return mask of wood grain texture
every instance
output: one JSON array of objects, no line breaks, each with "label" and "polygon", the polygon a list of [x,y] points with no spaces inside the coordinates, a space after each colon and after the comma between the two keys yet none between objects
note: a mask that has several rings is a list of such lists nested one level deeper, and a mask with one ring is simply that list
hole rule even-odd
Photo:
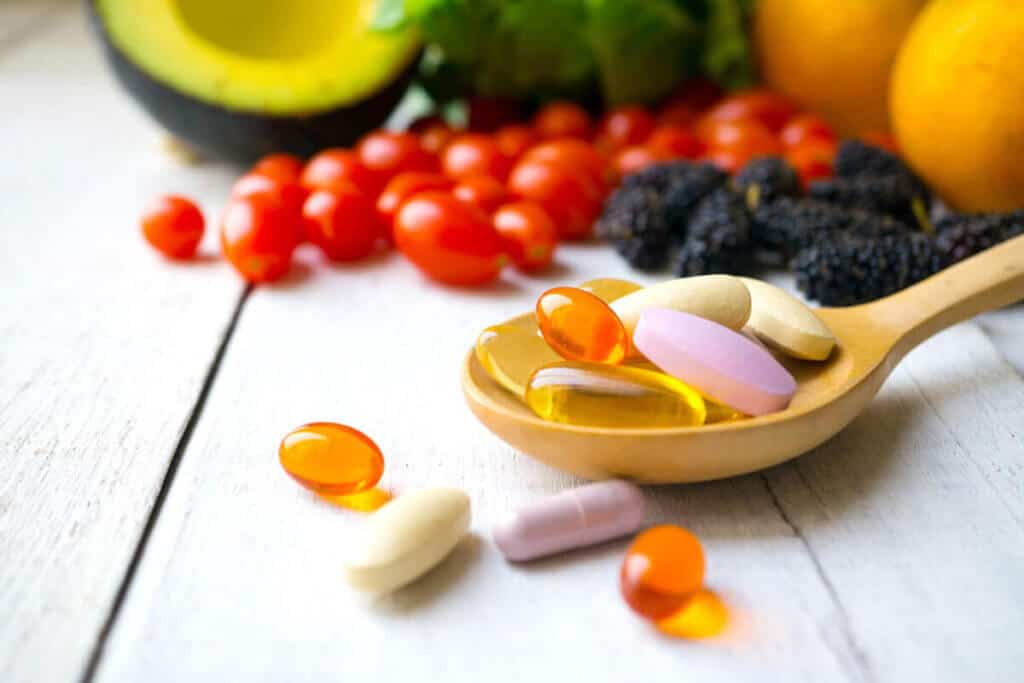
[{"label": "wood grain texture", "polygon": [[[457,681],[602,680],[896,681],[919,669],[938,681],[959,681],[974,673],[1009,681],[1021,665],[1018,638],[1024,613],[1018,584],[1024,537],[1019,523],[1021,454],[1019,406],[1024,405],[1024,385],[971,323],[955,328],[915,351],[850,430],[803,459],[761,474],[716,483],[651,489],[650,520],[686,524],[706,542],[709,584],[729,603],[732,623],[722,636],[702,643],[667,640],[628,612],[617,593],[617,571],[625,541],[523,566],[507,566],[490,542],[487,531],[500,516],[527,501],[577,482],[513,452],[476,425],[458,392],[458,367],[479,328],[523,310],[548,285],[603,275],[632,277],[612,253],[592,246],[565,251],[567,266],[544,280],[518,280],[483,293],[454,292],[426,284],[396,257],[354,267],[310,271],[300,288],[256,291],[246,308],[223,368],[99,668],[98,681],[400,680],[405,677]],[[275,452],[280,436],[302,422],[327,419],[353,423],[378,440],[389,463],[382,484],[396,493],[435,484],[464,487],[474,500],[474,534],[434,574],[392,596],[370,602],[353,596],[340,581],[339,560],[359,514],[333,506],[298,487],[280,471]]]},{"label": "wood grain texture", "polygon": [[[139,208],[156,193],[174,189],[208,200],[221,196],[229,178],[225,168],[181,169],[159,152],[158,135],[113,87],[102,69],[78,12],[69,12],[0,59],[0,145],[6,160],[0,167],[0,352],[0,615],[0,679],[6,683],[26,681],[70,681],[80,675],[117,592],[184,425],[242,288],[231,272],[211,258],[177,268],[166,263],[143,244],[136,225]],[[204,252],[214,252],[215,240],[209,239]]]}]

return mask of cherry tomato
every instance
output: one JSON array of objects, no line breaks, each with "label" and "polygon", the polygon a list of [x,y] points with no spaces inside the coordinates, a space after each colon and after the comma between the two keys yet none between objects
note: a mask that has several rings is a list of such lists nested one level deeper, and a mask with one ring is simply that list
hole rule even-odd
[{"label": "cherry tomato", "polygon": [[740,160],[741,165],[750,159],[759,156],[780,154],[782,150],[781,144],[775,136],[762,125],[755,121],[711,122],[705,129],[705,141],[711,151],[727,151]]},{"label": "cherry tomato", "polygon": [[442,156],[442,167],[445,174],[452,178],[457,179],[471,175],[489,175],[503,181],[507,175],[512,162],[499,148],[496,142],[488,136],[474,133],[460,135],[450,142],[444,150]]},{"label": "cherry tomato", "polygon": [[691,105],[685,102],[680,101],[676,102],[670,102],[663,107],[658,115],[657,122],[658,126],[670,126],[682,128],[688,128],[692,126],[698,118],[698,114]]},{"label": "cherry tomato", "polygon": [[270,194],[285,207],[290,217],[290,223],[295,231],[299,242],[303,239],[301,215],[303,205],[309,194],[308,190],[298,183],[286,181],[278,181],[259,173],[250,172],[237,180],[232,187],[231,198],[250,196],[258,194]]},{"label": "cherry tomato", "polygon": [[428,152],[435,155],[439,155],[448,142],[455,137],[456,131],[442,118],[438,116],[428,116],[415,121],[410,127],[410,131],[419,135],[421,146]]},{"label": "cherry tomato", "polygon": [[486,215],[477,208],[460,201],[448,193],[429,191],[419,194],[404,202],[395,217],[394,230],[396,244],[406,257],[424,273],[433,279],[447,284],[465,286],[483,285],[496,279],[507,260],[505,242],[491,225]]},{"label": "cherry tomato", "polygon": [[575,171],[582,172],[589,176],[598,186],[602,188],[613,180],[614,175],[608,172],[604,158],[588,143],[574,138],[561,138],[542,143],[531,149],[522,159],[532,161],[547,161],[565,166]]},{"label": "cherry tomato", "polygon": [[604,116],[599,125],[597,137],[600,143],[614,150],[644,143],[653,131],[655,127],[655,120],[651,113],[639,106],[626,106],[612,110]]},{"label": "cherry tomato", "polygon": [[541,137],[547,139],[553,138],[570,137],[589,139],[592,133],[592,121],[590,115],[580,106],[572,102],[558,101],[550,104],[541,109],[534,118],[533,125]]},{"label": "cherry tomato", "polygon": [[872,131],[864,133],[860,137],[866,143],[881,148],[898,155],[901,153],[898,142],[894,136],[890,133],[879,131]]},{"label": "cherry tomato", "polygon": [[668,159],[695,159],[705,151],[706,147],[702,141],[686,129],[677,126],[663,125],[657,128],[647,140],[646,146],[658,155]]},{"label": "cherry tomato", "polygon": [[160,196],[148,206],[143,213],[141,223],[143,235],[149,244],[166,256],[173,259],[188,259],[194,256],[204,233],[205,220],[199,208],[189,199],[175,195]]},{"label": "cherry tomato", "polygon": [[406,172],[398,175],[391,179],[377,198],[376,209],[379,221],[385,228],[386,235],[391,239],[391,227],[395,216],[402,203],[419,192],[430,190],[448,191],[453,187],[453,181],[445,176],[433,173]]},{"label": "cherry tomato", "polygon": [[287,272],[290,266],[292,254],[297,244],[295,231],[291,223],[292,218],[283,204],[270,194],[255,194],[230,199],[221,218],[221,242],[224,255],[244,279],[252,283],[261,283],[277,280]]},{"label": "cherry tomato", "polygon": [[506,192],[505,187],[501,182],[490,176],[480,175],[463,177],[455,186],[451,193],[458,199],[473,205],[488,214],[492,213],[506,200]]},{"label": "cherry tomato", "polygon": [[738,172],[752,157],[745,153],[727,149],[718,149],[712,148],[703,153],[698,159],[698,161],[711,163],[723,171],[732,174]]},{"label": "cherry tomato", "polygon": [[793,117],[780,131],[779,137],[783,145],[788,148],[796,146],[810,139],[819,139],[832,142],[836,142],[836,135],[833,129],[821,118],[812,114],[804,114]]},{"label": "cherry tomato", "polygon": [[525,159],[513,169],[508,186],[512,194],[535,202],[542,206],[556,224],[560,237],[567,239],[581,239],[589,236],[593,222],[600,209],[603,190],[587,173],[550,161]]},{"label": "cherry tomato", "polygon": [[379,192],[382,182],[376,173],[363,164],[355,152],[339,148],[332,148],[318,153],[307,163],[301,178],[301,184],[311,190],[321,189],[334,190],[349,185],[374,197]]},{"label": "cherry tomato", "polygon": [[723,99],[702,116],[699,126],[707,122],[738,121],[757,121],[776,134],[798,111],[798,107],[789,99],[779,94],[766,90],[752,89],[746,91],[735,93]]},{"label": "cherry tomato", "polygon": [[260,174],[281,182],[299,183],[304,165],[301,159],[293,155],[280,153],[264,156],[254,164],[250,172]]},{"label": "cherry tomato", "polygon": [[615,156],[612,163],[614,170],[620,178],[635,172],[653,164],[668,160],[661,152],[648,146],[636,145],[620,150]]},{"label": "cherry tomato", "polygon": [[539,141],[536,132],[528,126],[521,124],[510,124],[500,128],[494,133],[494,138],[499,148],[504,155],[514,160],[519,158]]},{"label": "cherry tomato", "polygon": [[805,189],[815,180],[831,177],[833,173],[833,163],[836,152],[836,143],[824,140],[812,138],[786,151],[786,158],[798,172]]},{"label": "cherry tomato", "polygon": [[496,130],[501,126],[521,119],[523,112],[518,102],[512,99],[497,97],[474,97],[469,99],[467,107],[468,111],[468,127],[471,131],[489,133]]},{"label": "cherry tomato", "polygon": [[686,104],[693,112],[702,112],[717,102],[723,95],[723,90],[719,85],[705,78],[697,77],[685,82],[679,86],[669,99],[666,108],[679,104]]},{"label": "cherry tomato", "polygon": [[519,269],[528,272],[540,270],[551,263],[558,240],[558,232],[554,222],[539,204],[528,201],[519,201],[499,207],[493,217],[493,224],[498,233],[508,242],[513,261]]},{"label": "cherry tomato", "polygon": [[373,203],[365,194],[353,188],[343,188],[333,191],[319,189],[310,195],[303,207],[303,216],[305,224],[305,232],[309,240],[321,248],[331,260],[340,261],[358,260],[368,255],[373,249],[379,230]]},{"label": "cherry tomato", "polygon": [[365,167],[376,173],[381,187],[395,174],[408,171],[432,172],[437,170],[437,159],[423,148],[419,139],[415,134],[384,131],[376,131],[365,136],[356,147],[356,152],[360,160]]}]

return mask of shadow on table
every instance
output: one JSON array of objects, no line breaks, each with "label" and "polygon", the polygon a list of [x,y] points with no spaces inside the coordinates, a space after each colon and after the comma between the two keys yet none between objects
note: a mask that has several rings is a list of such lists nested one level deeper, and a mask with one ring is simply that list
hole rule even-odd
[{"label": "shadow on table", "polygon": [[440,564],[412,583],[388,595],[381,596],[373,605],[381,611],[394,614],[403,614],[427,607],[448,594],[479,561],[484,550],[484,541],[476,534],[470,531],[456,546],[453,550]]}]

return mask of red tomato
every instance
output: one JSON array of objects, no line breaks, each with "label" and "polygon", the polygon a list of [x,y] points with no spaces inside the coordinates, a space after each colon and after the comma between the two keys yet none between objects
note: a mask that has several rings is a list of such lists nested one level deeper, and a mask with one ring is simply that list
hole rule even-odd
[{"label": "red tomato", "polygon": [[495,132],[494,138],[501,152],[511,159],[518,159],[539,141],[536,132],[528,126],[521,124],[511,124],[502,127]]},{"label": "red tomato", "polygon": [[833,163],[836,152],[836,143],[812,138],[786,151],[786,158],[797,170],[805,189],[815,180],[831,177],[833,173]]},{"label": "red tomato", "polygon": [[788,148],[793,147],[811,139],[818,139],[833,142],[837,139],[834,130],[821,118],[812,114],[803,114],[795,117],[788,122],[779,133],[779,137],[783,145]]},{"label": "red tomato", "polygon": [[468,128],[472,131],[490,133],[505,124],[521,120],[523,112],[518,102],[512,99],[497,97],[475,97],[469,99],[467,106],[468,110]]},{"label": "red tomato", "polygon": [[572,138],[563,138],[545,142],[529,150],[522,159],[532,161],[547,161],[565,166],[575,171],[582,172],[592,178],[597,185],[602,188],[613,179],[613,175],[608,172],[604,158],[589,144],[580,140]]},{"label": "red tomato", "polygon": [[700,125],[713,121],[757,121],[776,134],[798,111],[798,107],[789,99],[779,94],[765,90],[753,89],[732,94],[719,102],[702,116]]},{"label": "red tomato", "polygon": [[642,169],[653,164],[669,160],[657,150],[647,146],[637,145],[620,150],[615,156],[613,162],[613,167],[620,178]]},{"label": "red tomato", "polygon": [[382,182],[376,173],[365,166],[354,152],[338,148],[332,148],[318,153],[307,163],[301,178],[301,184],[311,190],[322,189],[331,190],[340,189],[347,184],[372,196],[379,192]]},{"label": "red tomato", "polygon": [[866,143],[881,148],[898,155],[901,154],[898,142],[894,136],[890,133],[878,131],[872,131],[861,134],[861,139]]},{"label": "red tomato", "polygon": [[188,259],[194,256],[204,233],[205,220],[199,208],[189,199],[175,195],[160,196],[146,208],[142,215],[141,224],[143,235],[149,244],[166,256],[175,259]]},{"label": "red tomato", "polygon": [[732,174],[738,172],[752,157],[734,150],[712,148],[707,151],[698,158],[699,161],[711,163],[723,171]]},{"label": "red tomato", "polygon": [[714,104],[722,97],[724,93],[721,87],[712,81],[701,77],[697,77],[689,80],[680,85],[669,99],[666,108],[683,103],[694,112],[702,112]]},{"label": "red tomato", "polygon": [[520,201],[501,206],[493,215],[493,224],[497,232],[508,242],[513,261],[519,269],[528,272],[540,270],[551,263],[558,240],[558,232],[553,221],[540,205],[529,201]]},{"label": "red tomato", "polygon": [[540,110],[534,118],[533,125],[541,137],[547,139],[565,137],[572,137],[584,139],[590,139],[592,132],[592,121],[590,115],[580,106],[572,102],[560,101],[551,103]]},{"label": "red tomato", "polygon": [[463,177],[455,186],[451,193],[458,199],[473,205],[488,214],[492,213],[506,200],[506,192],[505,187],[501,182],[490,176],[480,175]]},{"label": "red tomato", "polygon": [[439,155],[448,142],[455,137],[456,131],[442,118],[438,116],[430,116],[419,119],[411,125],[409,130],[419,135],[421,146],[429,153]]},{"label": "red tomato", "polygon": [[694,124],[698,117],[697,113],[689,103],[681,102],[670,102],[661,109],[656,122],[660,126],[670,126],[682,128],[688,128]]},{"label": "red tomato", "polygon": [[376,209],[379,221],[386,229],[386,233],[390,238],[393,221],[402,203],[419,192],[430,190],[448,191],[453,187],[453,181],[445,176],[433,173],[406,172],[398,175],[391,179],[377,198]]},{"label": "red tomato", "polygon": [[661,125],[657,128],[647,140],[646,146],[656,154],[667,159],[695,159],[705,151],[706,146],[700,139],[686,129],[676,126]]},{"label": "red tomato", "polygon": [[434,191],[428,191],[414,196],[403,204],[395,218],[394,229],[396,245],[410,261],[429,277],[447,284],[465,286],[483,285],[496,279],[507,259],[505,243],[491,225],[486,215],[474,207],[458,200],[450,194]]},{"label": "red tomato", "polygon": [[304,165],[303,161],[296,156],[282,153],[265,156],[255,163],[250,172],[260,174],[281,182],[299,183]]},{"label": "red tomato", "polygon": [[437,159],[423,148],[419,139],[415,134],[383,131],[376,131],[365,136],[356,147],[356,152],[362,164],[378,175],[380,187],[396,174],[408,171],[432,172],[437,170]]},{"label": "red tomato", "polygon": [[[713,122],[705,127],[705,141],[712,152],[728,152],[741,166],[754,157],[760,156],[781,154],[782,147],[778,139],[763,126],[755,121],[741,121],[727,122]],[[721,159],[726,155],[718,155]]]},{"label": "red tomato", "polygon": [[638,106],[626,106],[612,110],[604,116],[599,125],[598,132],[598,140],[611,149],[619,149],[630,146],[644,143],[653,131],[655,127],[655,118],[645,109]]},{"label": "red tomato", "polygon": [[309,194],[307,189],[295,182],[281,182],[256,172],[250,172],[237,180],[232,187],[231,198],[250,196],[258,194],[268,194],[272,196],[286,208],[291,219],[290,223],[295,231],[299,242],[303,239],[301,215],[302,211],[302,206]]},{"label": "red tomato", "polygon": [[270,194],[255,194],[230,199],[221,218],[221,242],[224,255],[244,279],[252,283],[261,283],[277,280],[287,272],[290,266],[292,254],[297,244],[296,233],[292,224],[292,217],[282,203]]},{"label": "red tomato", "polygon": [[581,239],[590,235],[592,224],[600,209],[603,190],[588,174],[551,161],[524,159],[513,170],[509,180],[509,190],[512,194],[539,203],[554,221],[561,237],[568,239]]},{"label": "red tomato", "polygon": [[353,188],[343,188],[335,191],[319,190],[312,193],[303,205],[303,216],[305,224],[305,232],[309,240],[321,248],[331,260],[340,261],[358,260],[368,255],[373,249],[379,230],[373,203],[365,194]]},{"label": "red tomato", "polygon": [[474,133],[460,135],[450,142],[444,150],[442,156],[442,167],[445,174],[452,178],[457,179],[471,175],[489,175],[503,181],[507,175],[512,162],[499,148],[496,142],[488,136]]}]

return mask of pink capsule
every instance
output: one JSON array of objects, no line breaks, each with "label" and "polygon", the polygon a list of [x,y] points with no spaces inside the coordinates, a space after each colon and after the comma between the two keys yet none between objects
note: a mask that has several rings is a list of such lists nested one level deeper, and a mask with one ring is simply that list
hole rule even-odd
[{"label": "pink capsule", "polygon": [[644,523],[645,501],[639,487],[620,480],[611,480],[574,488],[540,500],[518,511],[493,530],[494,541],[507,560],[516,561],[528,560],[570,549],[595,544],[634,532]]}]

